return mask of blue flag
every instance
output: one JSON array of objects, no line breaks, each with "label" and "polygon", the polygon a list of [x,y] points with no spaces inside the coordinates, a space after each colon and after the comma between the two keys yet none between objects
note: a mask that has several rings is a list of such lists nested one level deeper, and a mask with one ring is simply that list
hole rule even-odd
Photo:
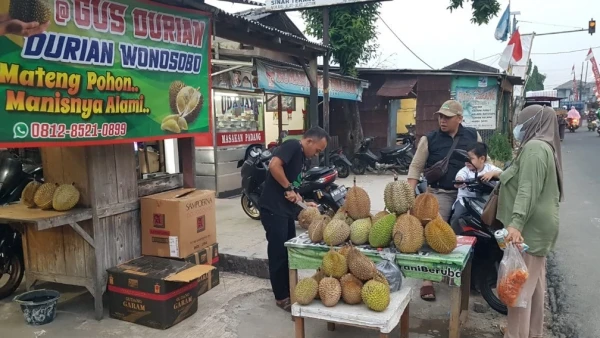
[{"label": "blue flag", "polygon": [[510,26],[509,24],[510,18],[510,6],[509,4],[501,17],[496,29],[495,32],[494,36],[496,40],[505,41],[508,39],[509,30]]}]

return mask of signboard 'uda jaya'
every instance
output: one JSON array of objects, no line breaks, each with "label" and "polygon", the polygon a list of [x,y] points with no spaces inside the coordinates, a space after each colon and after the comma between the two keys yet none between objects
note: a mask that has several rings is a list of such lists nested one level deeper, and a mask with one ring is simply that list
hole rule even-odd
[{"label": "signboard 'uda jaya'", "polygon": [[377,0],[266,0],[265,7],[265,11],[291,11],[304,9],[311,8],[332,6],[349,4],[358,3],[377,2]]}]

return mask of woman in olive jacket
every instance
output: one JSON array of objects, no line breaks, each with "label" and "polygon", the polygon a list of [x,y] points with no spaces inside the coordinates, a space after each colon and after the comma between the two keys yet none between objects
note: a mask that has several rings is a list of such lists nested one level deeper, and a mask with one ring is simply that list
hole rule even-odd
[{"label": "woman in olive jacket", "polygon": [[559,201],[563,198],[561,148],[558,123],[553,108],[533,105],[524,109],[517,117],[517,125],[513,131],[515,137],[520,143],[520,149],[512,165],[500,175],[500,187],[497,217],[505,226],[508,231],[507,241],[515,243],[525,243],[530,247],[523,257],[528,269],[529,277],[523,288],[527,301],[527,308],[508,308],[508,323],[504,338],[543,338],[544,296],[546,288],[546,257],[555,245],[559,230]]}]

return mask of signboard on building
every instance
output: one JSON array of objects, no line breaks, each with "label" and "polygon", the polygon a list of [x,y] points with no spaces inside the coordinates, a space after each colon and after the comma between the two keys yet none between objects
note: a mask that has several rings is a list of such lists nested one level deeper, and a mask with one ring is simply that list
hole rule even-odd
[{"label": "signboard on building", "polygon": [[[141,0],[95,1],[74,0],[50,0],[43,16],[49,19],[48,27],[44,33],[25,38],[10,34],[0,36],[0,117],[0,147],[33,147],[42,146],[108,144],[136,140],[187,137],[209,132],[209,113],[210,17],[204,13]],[[18,7],[22,12],[11,10],[11,14],[22,21],[30,21],[26,2]],[[0,2],[0,15],[7,15],[12,0]]]},{"label": "signboard on building", "polygon": [[265,11],[292,11],[309,8],[324,7],[329,6],[350,4],[357,3],[376,2],[373,0],[266,0],[265,5]]},{"label": "signboard on building", "polygon": [[258,80],[255,71],[251,68],[247,67],[234,69],[227,72],[227,66],[218,66],[212,65],[212,74],[217,73],[219,74],[213,76],[212,81],[212,87],[214,88],[247,91],[254,92],[258,85]]},{"label": "signboard on building", "polygon": [[497,87],[493,86],[493,87],[482,88],[476,87],[456,87],[456,100],[462,104],[463,108],[463,124],[466,126],[475,128],[479,130],[495,130],[497,126]]},{"label": "signboard on building", "polygon": [[[303,70],[289,67],[278,66],[257,61],[258,86],[267,92],[285,94],[293,94],[305,96],[310,96],[310,84],[308,78]],[[340,99],[356,101],[362,101],[362,96],[363,88],[360,81],[356,81],[346,78],[331,76],[329,86],[330,99]],[[323,97],[323,78],[321,74],[318,77],[318,95]]]}]

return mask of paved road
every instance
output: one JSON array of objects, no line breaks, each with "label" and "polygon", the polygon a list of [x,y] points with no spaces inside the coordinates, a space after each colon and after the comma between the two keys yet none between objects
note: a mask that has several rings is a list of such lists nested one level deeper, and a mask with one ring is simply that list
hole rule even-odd
[{"label": "paved road", "polygon": [[555,270],[560,276],[556,296],[559,301],[559,312],[563,315],[559,322],[566,326],[573,325],[578,326],[579,335],[566,331],[565,336],[569,338],[600,338],[600,295],[597,290],[600,279],[600,139],[597,133],[588,132],[586,126],[573,133],[567,133],[562,148],[565,183],[566,199],[560,206],[561,229],[554,257]]}]

